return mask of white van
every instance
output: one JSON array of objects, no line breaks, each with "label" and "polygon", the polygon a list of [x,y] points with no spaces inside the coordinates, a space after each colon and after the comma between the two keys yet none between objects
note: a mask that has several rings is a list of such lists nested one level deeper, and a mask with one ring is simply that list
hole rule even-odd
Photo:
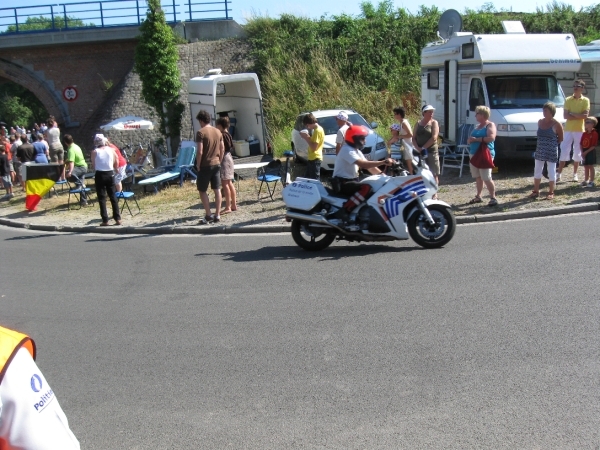
[{"label": "white van", "polygon": [[233,141],[249,141],[250,147],[256,154],[267,154],[267,143],[261,92],[258,78],[255,73],[245,73],[225,75],[221,73],[221,69],[211,69],[202,77],[196,77],[188,80],[188,99],[190,106],[191,119],[194,136],[199,129],[199,123],[195,116],[201,110],[206,110],[215,121],[219,116],[226,115],[230,117]]},{"label": "white van", "polygon": [[457,128],[463,124],[475,123],[475,108],[479,105],[487,105],[491,111],[490,120],[497,125],[497,137],[495,142],[496,156],[522,159],[531,157],[536,148],[537,121],[542,117],[542,105],[548,101],[554,102],[557,107],[556,119],[563,121],[564,94],[557,80],[557,73],[579,71],[581,60],[574,37],[569,34],[527,34],[523,32],[491,35],[475,35],[469,32],[451,31],[446,38],[427,45],[421,52],[422,104],[431,104],[436,108],[435,117],[440,125],[440,132],[445,139],[455,141]]}]

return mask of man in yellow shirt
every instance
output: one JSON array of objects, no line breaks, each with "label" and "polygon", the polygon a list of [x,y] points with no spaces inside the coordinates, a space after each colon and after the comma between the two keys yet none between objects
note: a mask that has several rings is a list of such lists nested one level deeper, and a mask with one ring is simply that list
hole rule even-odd
[{"label": "man in yellow shirt", "polygon": [[[303,124],[307,129],[302,131],[300,135],[308,144],[308,157],[307,168],[305,178],[320,180],[320,170],[322,159],[322,148],[323,150],[325,136],[323,128],[317,123],[317,120],[312,113],[308,113],[303,118]],[[312,137],[307,130],[313,130]]]},{"label": "man in yellow shirt", "polygon": [[561,175],[565,165],[570,159],[570,155],[571,147],[573,147],[573,158],[574,162],[573,166],[574,170],[573,181],[577,183],[578,179],[577,170],[582,159],[580,142],[584,129],[584,120],[588,117],[590,108],[590,102],[588,98],[582,95],[585,84],[584,80],[578,79],[574,81],[573,87],[574,93],[566,99],[564,106],[564,118],[566,122],[564,129],[564,137],[561,144],[560,159],[556,181],[561,181]]}]

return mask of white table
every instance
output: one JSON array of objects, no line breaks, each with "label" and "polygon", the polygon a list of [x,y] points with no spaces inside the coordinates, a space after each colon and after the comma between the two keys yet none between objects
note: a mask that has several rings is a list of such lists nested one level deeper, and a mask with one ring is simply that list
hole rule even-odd
[{"label": "white table", "polygon": [[[269,162],[265,162],[245,163],[235,164],[235,161],[234,164],[234,174],[237,170],[250,169],[257,169],[261,167],[263,167],[269,164]],[[239,177],[238,175],[238,191],[239,189]]]}]

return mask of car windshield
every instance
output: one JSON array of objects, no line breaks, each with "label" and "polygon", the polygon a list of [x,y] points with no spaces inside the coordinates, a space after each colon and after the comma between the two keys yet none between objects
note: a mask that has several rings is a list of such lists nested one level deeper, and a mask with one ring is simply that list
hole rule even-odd
[{"label": "car windshield", "polygon": [[[317,122],[324,130],[325,135],[337,134],[339,127],[337,124],[336,117],[334,116],[325,117],[317,118]],[[372,127],[367,123],[364,118],[358,114],[354,113],[349,115],[349,121],[354,125],[363,125],[370,129]]]},{"label": "car windshield", "polygon": [[564,107],[564,95],[557,81],[553,76],[539,75],[531,76],[504,76],[487,77],[485,78],[491,108],[498,109],[535,108],[542,108],[546,102],[551,101],[558,107]]}]

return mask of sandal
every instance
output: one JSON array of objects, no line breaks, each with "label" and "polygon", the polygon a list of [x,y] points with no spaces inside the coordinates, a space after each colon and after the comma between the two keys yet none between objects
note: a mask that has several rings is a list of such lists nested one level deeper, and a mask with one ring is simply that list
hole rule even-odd
[{"label": "sandal", "polygon": [[221,211],[221,215],[227,214],[232,212],[234,210],[230,209],[225,209]]},{"label": "sandal", "polygon": [[539,197],[539,191],[532,191],[532,193],[527,197],[530,198],[535,199]]},{"label": "sandal", "polygon": [[468,202],[471,204],[482,203],[483,201],[481,197],[480,196],[476,196]]},{"label": "sandal", "polygon": [[432,200],[438,200],[438,195],[437,193],[432,196]]},{"label": "sandal", "polygon": [[109,226],[109,223],[107,222],[103,222],[99,225],[102,226]]},{"label": "sandal", "polygon": [[488,204],[488,206],[494,206],[498,205],[498,202],[496,198],[492,198],[492,200],[491,198]]},{"label": "sandal", "polygon": [[552,193],[548,193],[546,197],[546,200],[552,200],[554,199],[554,195],[556,194]]}]

